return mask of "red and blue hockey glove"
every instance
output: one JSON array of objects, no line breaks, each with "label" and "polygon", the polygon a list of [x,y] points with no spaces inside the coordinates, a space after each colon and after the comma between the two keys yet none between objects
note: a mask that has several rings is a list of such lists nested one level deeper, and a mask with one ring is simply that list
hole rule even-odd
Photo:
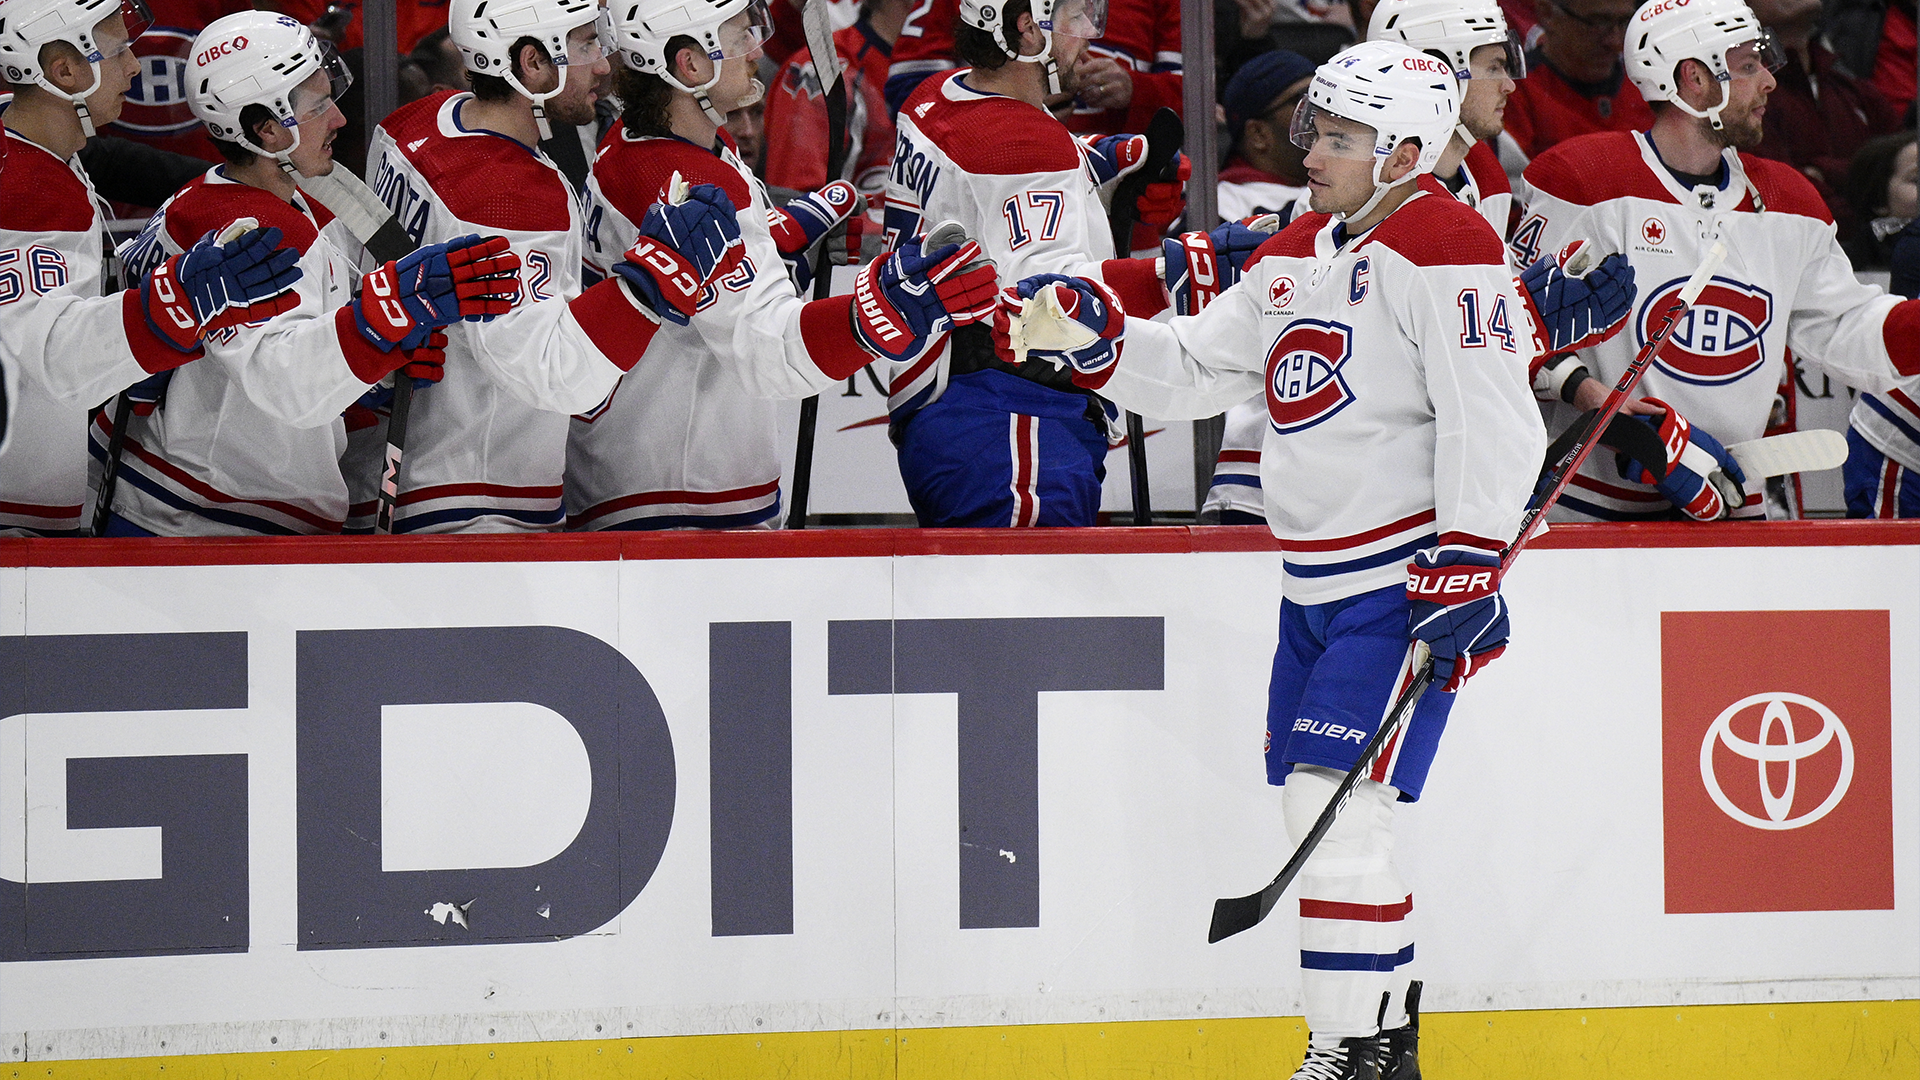
[{"label": "red and blue hockey glove", "polygon": [[[1163,241],[1164,279],[1177,315],[1197,314],[1218,295],[1238,282],[1247,261],[1257,249],[1273,236],[1273,230],[1254,228],[1240,222],[1227,222],[1209,232],[1189,232]],[[1278,224],[1277,216],[1268,214],[1251,221]]]},{"label": "red and blue hockey glove", "polygon": [[353,302],[355,321],[363,337],[382,352],[419,348],[435,330],[460,320],[485,321],[510,311],[519,292],[520,260],[504,237],[483,238],[473,233],[444,243],[427,245],[364,276],[359,294]]},{"label": "red and blue hockey glove", "polygon": [[792,271],[797,288],[804,292],[812,282],[813,266],[808,254],[825,235],[830,265],[858,265],[880,255],[883,233],[866,214],[866,200],[846,181],[836,181],[817,191],[797,198],[770,212],[769,223],[774,242]]},{"label": "red and blue hockey glove", "polygon": [[1655,427],[1666,454],[1666,477],[1658,478],[1641,463],[1623,455],[1619,462],[1621,476],[1633,482],[1651,485],[1687,517],[1699,521],[1712,521],[1728,516],[1747,502],[1744,471],[1716,437],[1692,424],[1669,404],[1654,398],[1642,398],[1643,402],[1663,410],[1662,417],[1638,416],[1631,418]]},{"label": "red and blue hockey glove", "polygon": [[[1002,291],[992,322],[996,351],[1012,363],[1035,358],[1070,370],[1073,383],[1087,389],[1099,389],[1111,377],[1125,340],[1125,311],[1117,296],[1102,282],[1056,274],[1033,275]],[[1015,342],[1014,319],[1022,319],[1020,341]],[[1027,299],[1038,297],[1043,303],[1029,306]],[[1068,340],[1078,340],[1080,344],[1062,346]],[[1016,356],[1024,348],[1025,357]]]},{"label": "red and blue hockey glove", "polygon": [[412,378],[414,390],[419,390],[438,382],[444,377],[445,349],[449,340],[441,329],[430,332],[421,344],[404,352],[407,362],[397,369],[396,376]]},{"label": "red and blue hockey glove", "polygon": [[664,321],[686,326],[697,309],[702,293],[715,277],[731,271],[744,253],[736,208],[727,193],[716,185],[692,184],[682,202],[656,201],[648,210],[640,226],[638,239],[613,269],[648,308]]},{"label": "red and blue hockey glove", "polygon": [[1445,692],[1456,692],[1465,680],[1505,650],[1509,635],[1508,608],[1499,593],[1499,556],[1487,551],[1459,545],[1448,545],[1417,553],[1408,567],[1409,638],[1425,642],[1432,653],[1435,679]]},{"label": "red and blue hockey glove", "polygon": [[1518,278],[1521,294],[1534,321],[1536,352],[1545,356],[1571,352],[1604,342],[1624,325],[1637,293],[1633,269],[1624,254],[1611,254],[1593,267],[1584,239],[1569,244],[1556,255],[1543,257],[1521,272]]},{"label": "red and blue hockey glove", "polygon": [[933,336],[953,328],[982,321],[993,312],[997,286],[996,272],[975,241],[943,245],[924,255],[918,240],[905,242],[890,256],[866,265],[856,278],[852,311],[853,328],[865,350],[882,359],[903,361],[918,355]]},{"label": "red and blue hockey glove", "polygon": [[[1081,138],[1097,186],[1104,187],[1144,166],[1148,151],[1148,138],[1143,135],[1119,134]],[[1177,219],[1184,208],[1184,186],[1191,173],[1191,163],[1184,154],[1176,154],[1176,180],[1149,183],[1136,203],[1140,222],[1163,229]]]},{"label": "red and blue hockey glove", "polygon": [[302,274],[297,265],[301,255],[296,249],[280,247],[282,231],[252,228],[222,246],[212,232],[203,237],[193,248],[158,265],[143,278],[139,287],[141,303],[150,328],[172,347],[188,354],[197,350],[203,334],[222,327],[267,319],[296,307],[299,301],[293,290]]}]

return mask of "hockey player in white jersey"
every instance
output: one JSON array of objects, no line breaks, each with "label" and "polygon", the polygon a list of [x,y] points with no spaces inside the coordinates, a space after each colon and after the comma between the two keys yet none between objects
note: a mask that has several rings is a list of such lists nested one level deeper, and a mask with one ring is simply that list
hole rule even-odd
[{"label": "hockey player in white jersey", "polygon": [[152,268],[143,281],[119,282],[108,255],[104,212],[77,154],[95,124],[113,122],[137,65],[130,48],[145,23],[144,8],[117,0],[8,0],[0,29],[0,71],[15,94],[0,156],[11,167],[0,173],[0,361],[8,368],[12,435],[0,457],[0,535],[76,535],[81,531],[87,480],[87,410],[131,384],[199,357],[201,329],[271,313],[288,303],[286,289],[299,277],[290,257],[271,250],[278,234],[263,233],[235,241],[227,251],[211,241]]},{"label": "hockey player in white jersey", "polygon": [[[1152,259],[1116,258],[1102,192],[1144,160],[1145,138],[1114,135],[1084,144],[1042,108],[1048,93],[1072,90],[1077,59],[1105,24],[1102,0],[1011,0],[1010,4],[962,0],[955,47],[972,67],[924,80],[897,116],[897,148],[888,181],[885,222],[890,244],[912,239],[942,220],[956,220],[981,242],[1006,284],[1036,273],[1065,273],[1098,281],[1137,313],[1149,314],[1167,307],[1169,297]],[[1096,520],[1106,452],[1118,412],[1063,377],[1044,383],[1022,378],[996,356],[985,328],[962,329],[944,346],[908,364],[895,364],[889,388],[890,428],[908,495],[922,526],[1091,525]],[[1169,279],[1178,278],[1190,256],[1176,245]],[[1150,188],[1142,206],[1179,194]]]},{"label": "hockey player in white jersey", "polygon": [[1164,323],[1125,318],[1096,304],[1086,283],[1050,275],[1021,282],[1020,295],[1041,296],[1083,324],[1090,345],[1045,353],[1124,407],[1163,418],[1206,416],[1263,390],[1269,422],[1260,466],[1269,523],[1283,550],[1281,630],[1270,684],[1268,777],[1282,786],[1287,831],[1298,841],[1321,811],[1414,668],[1410,637],[1429,645],[1436,681],[1307,863],[1300,879],[1303,1000],[1312,1040],[1296,1079],[1361,1080],[1418,1076],[1416,1032],[1406,1000],[1412,897],[1392,866],[1394,804],[1416,799],[1460,683],[1505,649],[1508,615],[1499,591],[1498,552],[1519,527],[1546,441],[1524,374],[1533,347],[1499,237],[1475,210],[1420,186],[1458,123],[1459,84],[1445,63],[1396,43],[1367,41],[1335,56],[1318,70],[1293,127],[1305,147],[1313,213],[1296,220],[1253,256],[1240,281],[1198,314]]},{"label": "hockey player in white jersey", "polygon": [[[345,122],[335,102],[349,81],[340,60],[291,17],[247,11],[213,21],[197,36],[188,65],[189,103],[227,160],[169,199],[125,253],[130,268],[161,262],[203,235],[223,235],[245,221],[277,228],[302,271],[295,306],[267,320],[208,336],[206,359],[173,375],[157,410],[131,419],[108,532],[129,535],[289,534],[339,532],[348,496],[337,462],[346,441],[341,411],[397,369],[414,378],[438,377],[440,328],[457,320],[503,312],[516,283],[502,240],[431,246],[361,277],[346,253],[353,240],[325,209],[300,191],[299,180],[331,170],[331,140]],[[102,458],[112,433],[103,414],[93,428],[95,455]]]},{"label": "hockey player in white jersey", "polygon": [[[1761,139],[1761,119],[1780,59],[1770,35],[1741,0],[1649,0],[1633,15],[1625,51],[1628,73],[1655,110],[1655,125],[1645,133],[1601,133],[1572,138],[1535,158],[1524,175],[1534,194],[1512,242],[1517,258],[1530,259],[1579,236],[1630,256],[1642,287],[1629,332],[1583,352],[1578,364],[1561,365],[1556,378],[1588,384],[1595,393],[1612,384],[1671,307],[1681,286],[1714,242],[1725,242],[1729,256],[1644,378],[1637,411],[1659,426],[1668,447],[1667,477],[1656,485],[1638,463],[1594,454],[1557,504],[1561,519],[1642,520],[1765,516],[1760,478],[1745,479],[1723,445],[1762,437],[1790,349],[1793,356],[1864,392],[1888,392],[1920,375],[1920,306],[1856,281],[1824,204],[1809,182],[1788,166],[1741,151]],[[1554,426],[1565,426],[1572,414],[1563,409]]]},{"label": "hockey player in white jersey", "polygon": [[607,404],[574,419],[568,445],[565,488],[569,527],[591,529],[727,528],[769,524],[780,512],[780,460],[774,399],[815,395],[877,360],[912,359],[927,347],[924,333],[891,342],[874,319],[920,306],[922,326],[978,320],[993,309],[996,287],[991,266],[960,270],[978,254],[977,244],[919,255],[918,249],[863,269],[854,295],[805,303],[788,275],[782,257],[798,256],[859,205],[854,188],[842,180],[777,210],[722,126],[727,113],[761,98],[753,64],[771,27],[763,0],[617,0],[608,13],[624,117],[602,143],[588,187],[586,259],[603,274],[634,237],[642,215],[674,177],[721,187],[735,206],[745,254],[706,291],[689,317],[662,328],[656,345],[622,380]]}]

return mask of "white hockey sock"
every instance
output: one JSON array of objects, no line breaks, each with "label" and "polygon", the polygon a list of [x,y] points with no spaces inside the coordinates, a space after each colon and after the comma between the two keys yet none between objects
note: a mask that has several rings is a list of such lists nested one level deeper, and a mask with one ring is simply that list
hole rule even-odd
[{"label": "white hockey sock", "polygon": [[[1413,948],[1407,921],[1413,899],[1391,865],[1393,813],[1398,791],[1390,786],[1362,780],[1332,828],[1307,863],[1300,877],[1300,943],[1305,1016],[1315,1045],[1331,1046],[1343,1038],[1365,1036],[1406,1023],[1402,969],[1412,960]],[[1307,833],[1339,783],[1340,774],[1315,766],[1295,766],[1283,789],[1283,810],[1289,832],[1296,842]],[[1382,994],[1396,992],[1383,1024],[1381,1017]]]}]

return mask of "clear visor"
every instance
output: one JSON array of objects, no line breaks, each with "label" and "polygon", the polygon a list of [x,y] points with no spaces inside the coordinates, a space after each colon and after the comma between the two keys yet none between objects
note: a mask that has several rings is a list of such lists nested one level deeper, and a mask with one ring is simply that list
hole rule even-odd
[{"label": "clear visor", "polygon": [[590,27],[586,23],[569,31],[566,40],[567,50],[564,65],[589,65],[599,62],[608,52],[607,40],[610,35],[610,17],[603,7]]},{"label": "clear visor", "polygon": [[772,18],[765,0],[756,0],[749,9],[726,20],[719,28],[720,59],[748,56],[771,37],[773,30]]},{"label": "clear visor", "polygon": [[1304,99],[1296,108],[1290,127],[1289,136],[1293,144],[1309,152],[1317,150],[1324,155],[1338,158],[1369,160],[1375,156],[1375,146],[1378,137],[1376,128],[1335,115]]},{"label": "clear visor", "polygon": [[352,83],[351,73],[330,42],[320,41],[322,63],[320,69],[292,91],[288,99],[293,113],[289,121],[283,121],[286,127],[302,124],[318,119],[327,113],[347,91]]},{"label": "clear visor", "polygon": [[1480,79],[1523,79],[1526,74],[1525,53],[1520,40],[1514,32],[1508,30],[1506,40],[1477,46],[1469,52],[1467,70],[1455,73],[1463,80]]},{"label": "clear visor", "polygon": [[95,52],[87,58],[93,64],[113,59],[127,52],[153,23],[151,12],[143,0],[122,0],[118,13],[125,26],[125,36],[121,37],[111,23],[111,15],[94,29]]},{"label": "clear visor", "polygon": [[1055,0],[1052,12],[1052,32],[1086,40],[1095,40],[1104,36],[1107,24],[1107,0]]},{"label": "clear visor", "polygon": [[1744,79],[1756,78],[1763,72],[1776,72],[1786,63],[1786,56],[1770,29],[1762,29],[1755,40],[1728,49],[1725,58],[1729,75],[1733,78]]}]

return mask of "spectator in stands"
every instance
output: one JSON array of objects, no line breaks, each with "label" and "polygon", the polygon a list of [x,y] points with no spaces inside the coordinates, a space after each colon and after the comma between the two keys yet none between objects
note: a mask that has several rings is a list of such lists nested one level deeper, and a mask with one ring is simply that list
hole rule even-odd
[{"label": "spectator in stands", "polygon": [[1846,176],[1845,196],[1857,218],[1852,233],[1842,233],[1843,244],[1856,269],[1888,267],[1895,238],[1913,219],[1920,216],[1920,195],[1915,182],[1920,179],[1920,153],[1913,130],[1869,139],[1856,154]]},{"label": "spectator in stands", "polygon": [[1821,24],[1824,44],[1837,55],[1838,69],[1854,79],[1870,81],[1899,114],[1905,114],[1916,98],[1916,21],[1914,0],[1826,0]]},{"label": "spectator in stands", "polygon": [[826,101],[813,69],[811,51],[803,48],[785,61],[767,92],[765,180],[771,185],[799,191],[815,191],[832,179],[847,179],[870,198],[884,188],[886,171],[893,155],[894,125],[883,94],[893,47],[916,0],[864,0],[858,22],[834,34],[836,49],[845,68],[848,110],[845,165],[839,177],[826,176],[828,131]]},{"label": "spectator in stands", "polygon": [[[316,36],[333,42],[341,53],[364,46],[362,19],[363,0],[262,0],[258,7],[282,12],[310,26]],[[403,54],[411,51],[422,37],[447,25],[447,0],[394,0],[397,48]]]},{"label": "spectator in stands", "polygon": [[727,115],[726,131],[733,137],[742,161],[752,168],[756,176],[764,178],[765,168],[765,98],[750,105],[734,110]]},{"label": "spectator in stands", "polygon": [[1769,97],[1763,120],[1765,138],[1754,153],[1791,164],[1809,178],[1828,205],[1843,238],[1853,236],[1861,222],[1841,192],[1850,159],[1868,139],[1897,129],[1900,115],[1872,84],[1853,79],[1839,69],[1836,55],[1813,37],[1821,14],[1821,0],[1747,0],[1759,21],[1771,30],[1788,57],[1788,64],[1776,73],[1778,86]]},{"label": "spectator in stands", "polygon": [[[1652,111],[1626,76],[1621,56],[1627,28],[1637,7],[1634,0],[1535,0],[1541,37],[1528,55],[1528,73],[1508,101],[1501,144],[1508,171],[1569,137],[1592,132],[1647,130],[1653,123]],[[1521,161],[1508,160],[1517,148]]]},{"label": "spectator in stands", "polygon": [[421,38],[412,49],[410,57],[422,69],[430,83],[430,93],[438,93],[446,90],[467,91],[470,85],[463,58],[452,42],[447,28],[442,26]]},{"label": "spectator in stands", "polygon": [[1305,152],[1289,141],[1289,129],[1294,108],[1305,95],[1316,65],[1308,58],[1283,49],[1259,54],[1245,63],[1227,84],[1224,101],[1230,145],[1227,163],[1219,175],[1218,211],[1223,220],[1240,220],[1256,213],[1280,213],[1283,221],[1291,219],[1293,203],[1306,196]]}]

